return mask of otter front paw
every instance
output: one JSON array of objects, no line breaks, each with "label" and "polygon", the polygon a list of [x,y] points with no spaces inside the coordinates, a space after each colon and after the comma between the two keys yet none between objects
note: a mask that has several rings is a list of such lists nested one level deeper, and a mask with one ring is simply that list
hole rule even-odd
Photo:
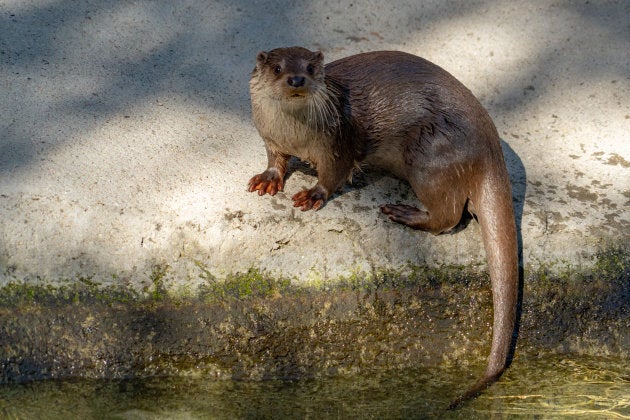
[{"label": "otter front paw", "polygon": [[262,196],[266,193],[270,194],[272,196],[278,192],[283,190],[283,180],[276,169],[268,169],[262,173],[254,176],[249,180],[248,187],[248,192],[258,191],[258,194]]},{"label": "otter front paw", "polygon": [[321,208],[324,204],[328,196],[328,195],[324,188],[319,186],[315,186],[309,190],[304,190],[297,193],[292,197],[294,207],[299,207],[303,211],[311,209],[317,210]]}]

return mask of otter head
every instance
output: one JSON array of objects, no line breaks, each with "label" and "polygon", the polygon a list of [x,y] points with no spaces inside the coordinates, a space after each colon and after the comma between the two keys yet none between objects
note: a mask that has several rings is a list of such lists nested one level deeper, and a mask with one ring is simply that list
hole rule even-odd
[{"label": "otter head", "polygon": [[325,87],[323,56],[321,52],[313,52],[301,47],[276,48],[268,52],[258,52],[256,66],[252,74],[252,92],[263,93],[273,99],[279,100],[290,103],[294,107],[306,101],[321,88]]}]

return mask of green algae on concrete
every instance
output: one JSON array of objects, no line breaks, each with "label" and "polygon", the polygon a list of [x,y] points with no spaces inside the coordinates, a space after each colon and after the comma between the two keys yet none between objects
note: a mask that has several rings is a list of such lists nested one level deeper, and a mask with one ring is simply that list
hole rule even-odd
[{"label": "green algae on concrete", "polygon": [[[326,284],[303,285],[254,269],[217,279],[202,265],[198,265],[203,282],[195,294],[181,295],[171,292],[163,280],[168,267],[157,267],[150,276],[148,289],[140,291],[98,284],[86,278],[56,287],[15,282],[0,289],[0,383],[64,377],[119,378],[158,375],[207,375],[213,377],[247,379],[296,379],[405,369],[419,366],[456,365],[475,378],[483,369],[491,337],[492,303],[488,275],[476,269],[449,266],[439,270],[409,266],[404,273],[380,268],[365,276],[357,275]],[[559,274],[543,269],[526,271],[515,364],[520,357],[552,353],[630,356],[630,254],[625,249],[611,249],[601,253],[592,269],[582,271],[569,267]]]},{"label": "green algae on concrete", "polygon": [[205,283],[199,286],[199,296],[203,301],[210,302],[218,300],[224,300],[228,298],[240,299],[253,297],[264,298],[269,298],[275,295],[285,293],[289,290],[291,283],[290,279],[281,277],[275,277],[254,268],[251,268],[244,273],[236,273],[227,275],[222,281],[213,276],[208,269],[204,267],[201,263],[196,264],[202,271],[201,277],[205,280]]}]

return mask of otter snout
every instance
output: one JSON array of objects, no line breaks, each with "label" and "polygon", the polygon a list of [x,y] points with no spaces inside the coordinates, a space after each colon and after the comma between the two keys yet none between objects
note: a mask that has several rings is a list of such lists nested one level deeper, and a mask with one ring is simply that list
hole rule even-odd
[{"label": "otter snout", "polygon": [[304,86],[305,82],[305,77],[301,76],[289,76],[287,80],[288,85],[292,87],[300,87]]}]

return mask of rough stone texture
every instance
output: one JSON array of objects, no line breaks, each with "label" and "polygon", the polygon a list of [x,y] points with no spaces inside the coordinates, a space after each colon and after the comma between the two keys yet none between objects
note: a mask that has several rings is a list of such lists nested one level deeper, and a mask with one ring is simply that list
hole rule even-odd
[{"label": "rough stone texture", "polygon": [[[265,296],[234,297],[214,295],[210,302],[186,301],[110,302],[86,297],[59,299],[47,303],[45,298],[0,305],[0,384],[48,378],[123,378],[159,375],[198,375],[209,378],[254,379],[300,379],[412,369],[420,367],[461,367],[462,377],[478,377],[484,369],[491,336],[492,310],[487,277],[467,280],[461,276],[451,283],[421,281],[413,286],[348,287],[327,292],[304,289],[288,289]],[[523,300],[515,361],[519,363],[527,358],[569,353],[630,360],[630,283],[620,278],[596,279],[537,281]]]},{"label": "rough stone texture", "polygon": [[378,204],[391,201],[416,202],[406,184],[378,174],[365,175],[358,186],[348,187],[317,213],[293,210],[289,196],[315,182],[312,173],[297,170],[286,183],[286,192],[270,199],[245,192],[248,177],[264,169],[264,147],[251,122],[247,82],[258,50],[295,44],[324,51],[327,61],[368,50],[395,49],[421,55],[447,69],[466,84],[489,110],[504,141],[521,230],[525,266],[558,265],[588,266],[595,251],[630,239],[630,4],[626,1],[583,2],[542,0],[526,7],[510,1],[407,1],[392,3],[372,1],[137,1],[7,1],[0,3],[0,284],[16,281],[56,282],[81,278],[139,288],[165,266],[168,286],[183,290],[196,287],[205,269],[218,276],[254,266],[304,280],[327,279],[380,267],[399,268],[409,264],[485,264],[478,227],[474,224],[455,236],[434,237],[397,226],[378,213]]}]

